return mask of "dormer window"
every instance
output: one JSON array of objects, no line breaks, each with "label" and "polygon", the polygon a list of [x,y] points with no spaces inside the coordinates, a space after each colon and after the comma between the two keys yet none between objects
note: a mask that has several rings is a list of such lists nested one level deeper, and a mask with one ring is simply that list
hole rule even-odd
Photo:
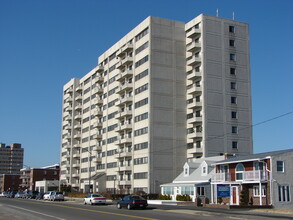
[{"label": "dormer window", "polygon": [[185,168],[185,170],[184,174],[187,175],[188,175],[188,168]]}]

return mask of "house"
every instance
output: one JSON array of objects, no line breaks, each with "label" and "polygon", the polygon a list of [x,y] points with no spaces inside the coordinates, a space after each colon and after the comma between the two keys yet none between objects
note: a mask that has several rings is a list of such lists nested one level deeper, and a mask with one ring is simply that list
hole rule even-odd
[{"label": "house", "polygon": [[174,182],[161,185],[161,195],[170,195],[175,202],[177,195],[189,195],[194,202],[197,197],[201,198],[205,197],[210,200],[211,197],[210,180],[215,171],[215,167],[211,165],[217,161],[224,160],[224,156],[214,156],[216,157],[211,157],[196,159],[191,162],[186,162],[183,167],[183,172],[172,181]]},{"label": "house", "polygon": [[244,156],[234,157],[214,163],[216,171],[212,176],[211,185],[212,183],[211,192],[212,195],[211,200],[212,203],[224,203],[232,205],[268,206],[272,206],[276,208],[293,209],[292,196],[293,174],[293,149],[286,150],[256,154]]}]

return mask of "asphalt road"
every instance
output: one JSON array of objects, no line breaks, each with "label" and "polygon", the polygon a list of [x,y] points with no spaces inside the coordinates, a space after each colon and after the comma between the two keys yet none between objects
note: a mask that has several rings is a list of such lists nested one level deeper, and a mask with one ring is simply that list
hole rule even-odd
[{"label": "asphalt road", "polygon": [[18,199],[0,198],[0,219],[25,220],[51,220],[55,219],[62,220],[90,220],[94,219],[107,220],[129,220],[133,219],[148,220],[189,220],[187,219],[214,220],[216,218],[220,220],[244,220],[253,219],[260,220],[269,219],[292,220],[293,216],[277,214],[259,213],[252,213],[244,210],[240,211],[224,210],[203,210],[190,207],[158,206],[149,205],[151,206],[144,210],[137,210],[117,209],[116,206],[111,204],[107,205],[87,206],[82,204],[68,201],[66,202],[59,202],[41,201]]}]

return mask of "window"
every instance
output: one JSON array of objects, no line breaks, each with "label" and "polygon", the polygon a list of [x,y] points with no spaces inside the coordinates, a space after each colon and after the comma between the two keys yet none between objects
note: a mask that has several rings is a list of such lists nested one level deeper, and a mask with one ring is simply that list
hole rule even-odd
[{"label": "window", "polygon": [[134,179],[147,179],[148,177],[148,173],[147,172],[143,172],[141,173],[134,173]]},{"label": "window", "polygon": [[135,53],[136,55],[142,51],[146,48],[148,47],[148,42],[145,43],[141,46],[135,50]]},{"label": "window", "polygon": [[135,63],[135,68],[139,67],[140,66],[146,62],[148,61],[148,56],[145,56],[145,57]]},{"label": "window", "polygon": [[148,98],[146,98],[142,100],[135,103],[135,109],[147,104],[148,104]]},{"label": "window", "polygon": [[233,111],[231,113],[231,118],[233,119],[237,119],[237,112]]},{"label": "window", "polygon": [[237,97],[231,97],[231,103],[233,104],[237,104]]},{"label": "window", "polygon": [[147,34],[148,34],[149,30],[148,27],[145,29],[137,35],[135,37],[135,41],[138,41],[139,40]]},{"label": "window", "polygon": [[135,76],[135,81],[136,81],[148,75],[148,69],[144,71]]},{"label": "window", "polygon": [[230,68],[230,73],[231,75],[235,75],[236,73],[236,68],[232,67],[234,68]]},{"label": "window", "polygon": [[138,158],[134,159],[134,165],[145,164],[149,163],[148,162],[148,157],[141,157],[143,158]]},{"label": "window", "polygon": [[232,141],[232,149],[238,149],[238,142],[236,141]]},{"label": "window", "polygon": [[278,186],[279,202],[289,202],[291,201],[290,194],[290,189],[289,185],[280,185]]},{"label": "window", "polygon": [[237,164],[236,169],[236,174],[235,172],[236,176],[236,181],[239,180],[243,180],[244,168],[243,164],[239,163],[241,164]]},{"label": "window", "polygon": [[181,187],[181,194],[184,195],[194,195],[194,187],[190,187],[184,186],[186,187]]},{"label": "window", "polygon": [[138,136],[148,133],[148,127],[144,127],[146,128],[139,129],[134,131],[134,136]]},{"label": "window", "polygon": [[[253,186],[253,192],[255,197],[259,197],[260,196],[260,192],[259,185],[255,186]],[[266,187],[267,186],[263,185],[261,187],[261,196],[266,196]]]},{"label": "window", "polygon": [[230,88],[233,90],[237,89],[236,88],[236,82],[231,82],[230,84]]},{"label": "window", "polygon": [[207,168],[208,167],[204,166],[202,168],[202,174],[206,174],[207,172]]},{"label": "window", "polygon": [[163,194],[166,195],[173,195],[174,193],[174,188],[173,187],[169,187],[165,186],[167,187],[163,187]]},{"label": "window", "polygon": [[235,45],[235,40],[229,40],[229,46],[234,47]]},{"label": "window", "polygon": [[229,27],[229,32],[231,33],[235,33],[235,27],[231,25]]},{"label": "window", "polygon": [[205,195],[205,191],[204,187],[197,187],[197,195],[200,196],[204,196]]},{"label": "window", "polygon": [[284,172],[284,161],[277,161],[277,172]]},{"label": "window", "polygon": [[230,56],[230,61],[236,61],[236,55],[231,53]]},{"label": "window", "polygon": [[236,126],[232,126],[232,132],[233,134],[237,134],[238,132],[238,127]]}]

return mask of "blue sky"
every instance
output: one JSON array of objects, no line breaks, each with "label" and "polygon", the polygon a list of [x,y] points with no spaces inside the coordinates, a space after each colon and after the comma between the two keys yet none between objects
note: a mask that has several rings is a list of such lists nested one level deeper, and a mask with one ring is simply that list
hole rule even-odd
[{"label": "blue sky", "polygon": [[[219,17],[232,19],[232,13],[235,12],[235,20],[250,23],[250,37],[253,115],[253,125],[283,114],[293,111],[293,39],[293,0],[247,0],[243,1],[217,0],[149,0],[145,1],[135,0],[109,0],[105,1],[89,0],[0,0],[0,130],[0,142],[8,144],[15,143],[21,143],[25,149],[24,164],[31,167],[38,167],[59,163],[62,101],[62,88],[72,77],[80,78],[97,65],[97,58],[105,51],[148,16],[162,17],[179,21],[187,22],[202,13],[210,15],[216,15],[216,9],[219,8]],[[293,114],[287,115],[253,127],[254,153],[293,148],[292,140],[293,132]]]}]

